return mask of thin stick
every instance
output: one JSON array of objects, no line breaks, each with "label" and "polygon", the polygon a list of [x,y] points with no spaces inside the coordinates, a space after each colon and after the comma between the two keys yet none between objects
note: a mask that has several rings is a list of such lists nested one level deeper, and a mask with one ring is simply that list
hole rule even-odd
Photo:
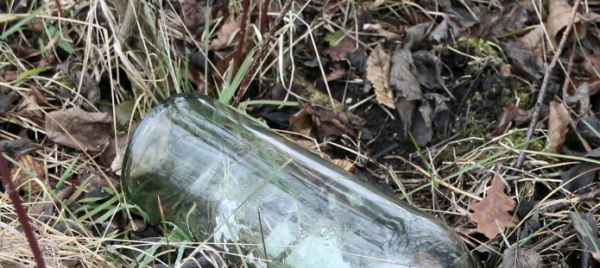
[{"label": "thin stick", "polygon": [[264,40],[260,48],[257,53],[253,58],[250,66],[247,72],[244,76],[240,86],[237,90],[237,92],[233,103],[233,107],[237,107],[246,91],[251,79],[260,60],[262,54],[266,49],[269,42],[273,37],[277,28],[281,22],[286,13],[290,10],[291,5],[293,1],[291,0],[287,0],[281,12],[278,16],[274,24],[271,28],[267,36]]},{"label": "thin stick", "polygon": [[525,154],[524,150],[527,150],[536,125],[537,125],[538,119],[547,88],[551,72],[555,66],[561,54],[565,44],[568,38],[574,22],[575,14],[577,13],[577,9],[580,3],[580,0],[576,0],[574,4],[572,9],[567,27],[564,31],[559,44],[551,61],[550,65],[546,68],[544,76],[538,97],[533,116],[526,134],[525,141],[522,150],[519,154],[514,166],[513,166],[516,170],[521,169],[525,159]]},{"label": "thin stick", "polygon": [[261,13],[260,26],[260,30],[261,34],[265,33],[268,23],[268,13],[270,2],[270,0],[265,0],[263,3],[263,5]]},{"label": "thin stick", "polygon": [[3,155],[0,155],[0,171],[2,175],[3,183],[16,211],[18,218],[27,239],[38,268],[45,268],[45,263],[40,249],[36,239],[29,223],[27,214],[22,205],[20,199],[17,192],[12,183],[12,180],[10,176],[6,162]]},{"label": "thin stick", "polygon": [[249,0],[243,0],[242,7],[243,5],[242,12],[241,25],[238,46],[236,53],[234,67],[233,71],[235,76],[235,74],[239,68],[245,43],[246,32],[248,15],[249,9]]},{"label": "thin stick", "polygon": [[62,5],[60,4],[60,0],[55,0],[55,3],[59,12],[60,17],[64,18],[64,12],[62,8]]}]

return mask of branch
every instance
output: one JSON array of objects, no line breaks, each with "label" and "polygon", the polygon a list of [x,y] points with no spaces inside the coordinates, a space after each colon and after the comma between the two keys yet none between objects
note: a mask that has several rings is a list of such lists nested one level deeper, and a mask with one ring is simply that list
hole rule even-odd
[{"label": "branch", "polygon": [[261,56],[266,49],[269,42],[273,37],[277,28],[285,15],[290,9],[293,0],[287,0],[281,12],[278,16],[276,20],[270,30],[267,36],[264,40],[260,48],[253,58],[250,66],[247,72],[244,76],[240,86],[237,90],[237,92],[233,103],[233,107],[237,107],[246,91],[251,79],[260,60]]},{"label": "branch", "polygon": [[522,148],[522,150],[519,154],[514,166],[513,166],[515,170],[521,169],[525,159],[525,150],[527,150],[529,146],[529,142],[533,134],[535,127],[537,124],[540,111],[544,99],[548,84],[551,73],[557,62],[561,54],[565,44],[568,38],[573,25],[575,16],[581,0],[575,0],[570,16],[569,23],[564,31],[559,44],[551,61],[550,65],[546,68],[544,76],[538,97],[533,116],[525,136],[525,143]]},{"label": "branch", "polygon": [[10,176],[6,162],[2,154],[0,157],[0,170],[2,177],[3,183],[16,211],[19,221],[22,227],[31,249],[38,268],[45,268],[45,265],[42,254],[36,239],[29,223],[27,214],[22,205],[20,199],[17,192],[12,183],[12,180]]}]

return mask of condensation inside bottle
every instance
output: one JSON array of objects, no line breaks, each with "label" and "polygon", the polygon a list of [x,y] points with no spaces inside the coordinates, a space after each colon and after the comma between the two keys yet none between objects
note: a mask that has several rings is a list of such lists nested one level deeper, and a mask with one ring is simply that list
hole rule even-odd
[{"label": "condensation inside bottle", "polygon": [[444,225],[430,216],[377,190],[353,175],[342,170],[256,124],[237,112],[202,97],[181,96],[176,97],[153,110],[138,128],[129,147],[124,168],[124,188],[128,198],[145,210],[153,222],[160,222],[161,217],[158,211],[158,196],[164,211],[166,220],[174,223],[199,241],[207,241],[239,261],[242,254],[249,267],[265,268],[270,267],[376,268],[401,267],[473,267],[467,252],[457,236]]}]

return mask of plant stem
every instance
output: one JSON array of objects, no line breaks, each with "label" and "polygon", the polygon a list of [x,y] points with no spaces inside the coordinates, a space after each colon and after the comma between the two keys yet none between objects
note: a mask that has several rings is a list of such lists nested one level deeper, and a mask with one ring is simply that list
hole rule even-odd
[{"label": "plant stem", "polygon": [[246,91],[248,86],[262,55],[266,48],[269,42],[273,37],[278,26],[281,22],[286,13],[290,10],[293,0],[287,0],[281,12],[278,16],[276,20],[270,30],[267,36],[264,40],[260,48],[254,56],[252,60],[251,64],[247,72],[244,76],[239,88],[237,90],[232,106],[237,107]]},{"label": "plant stem", "polygon": [[536,125],[537,125],[538,119],[549,81],[551,73],[557,62],[561,54],[565,44],[568,38],[573,25],[575,16],[581,0],[575,0],[570,16],[568,25],[564,31],[559,44],[551,61],[550,65],[547,66],[542,83],[538,97],[537,102],[535,106],[533,117],[526,133],[525,139],[525,143],[523,146],[513,167],[516,170],[521,169],[525,159],[525,150],[527,150]]},{"label": "plant stem", "polygon": [[234,63],[234,70],[233,68],[234,76],[237,71],[238,71],[240,64],[245,44],[245,41],[247,24],[249,8],[249,0],[243,0],[242,6],[242,13],[241,24],[239,40]]},{"label": "plant stem", "polygon": [[55,3],[57,7],[59,14],[61,18],[64,18],[64,12],[62,8],[62,5],[60,4],[60,0],[55,0]]},{"label": "plant stem", "polygon": [[22,205],[20,199],[16,190],[13,185],[7,165],[3,155],[0,155],[0,171],[2,175],[3,183],[16,211],[19,221],[22,227],[31,249],[38,268],[45,268],[45,263],[40,249],[36,239],[29,223],[27,214]]}]

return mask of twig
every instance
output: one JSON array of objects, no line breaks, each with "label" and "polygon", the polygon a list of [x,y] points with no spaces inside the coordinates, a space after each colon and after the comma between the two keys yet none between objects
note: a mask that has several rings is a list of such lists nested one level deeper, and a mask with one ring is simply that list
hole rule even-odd
[{"label": "twig", "polygon": [[247,23],[248,14],[249,10],[249,0],[243,0],[242,6],[243,6],[242,10],[242,14],[240,32],[239,40],[238,44],[238,48],[236,52],[234,67],[233,72],[234,70],[234,74],[237,72],[240,65],[241,60],[243,51],[244,49],[246,33]]},{"label": "twig", "polygon": [[515,170],[521,169],[525,159],[525,150],[528,150],[529,142],[533,134],[535,127],[537,124],[540,111],[545,95],[550,77],[551,73],[557,62],[561,54],[565,44],[568,38],[574,22],[574,18],[578,7],[580,3],[580,0],[576,0],[574,4],[570,14],[569,23],[564,31],[559,44],[551,61],[550,65],[546,68],[544,76],[540,90],[532,119],[528,128],[525,138],[525,143],[523,146],[522,150],[519,154],[514,166],[513,166]]},{"label": "twig", "polygon": [[38,268],[45,268],[45,265],[42,254],[36,239],[29,223],[27,214],[22,205],[20,199],[17,192],[12,183],[12,180],[10,176],[6,162],[3,155],[0,155],[0,171],[2,175],[3,183],[8,194],[12,202],[18,217],[20,223],[27,239]]},{"label": "twig", "polygon": [[59,14],[61,18],[64,18],[64,12],[62,8],[62,5],[60,4],[60,0],[55,0],[55,3],[57,7]]},{"label": "twig", "polygon": [[237,92],[232,105],[233,107],[237,107],[246,91],[251,79],[260,60],[262,54],[266,48],[269,42],[273,37],[278,26],[281,22],[286,13],[289,11],[293,0],[287,0],[281,12],[278,16],[276,20],[270,30],[267,36],[264,40],[260,48],[254,56],[252,60],[251,64],[247,72],[244,76],[240,86],[237,90]]},{"label": "twig", "polygon": [[268,24],[268,13],[270,2],[270,0],[265,0],[263,3],[262,11],[261,11],[260,30],[261,34],[264,33],[266,28]]}]

